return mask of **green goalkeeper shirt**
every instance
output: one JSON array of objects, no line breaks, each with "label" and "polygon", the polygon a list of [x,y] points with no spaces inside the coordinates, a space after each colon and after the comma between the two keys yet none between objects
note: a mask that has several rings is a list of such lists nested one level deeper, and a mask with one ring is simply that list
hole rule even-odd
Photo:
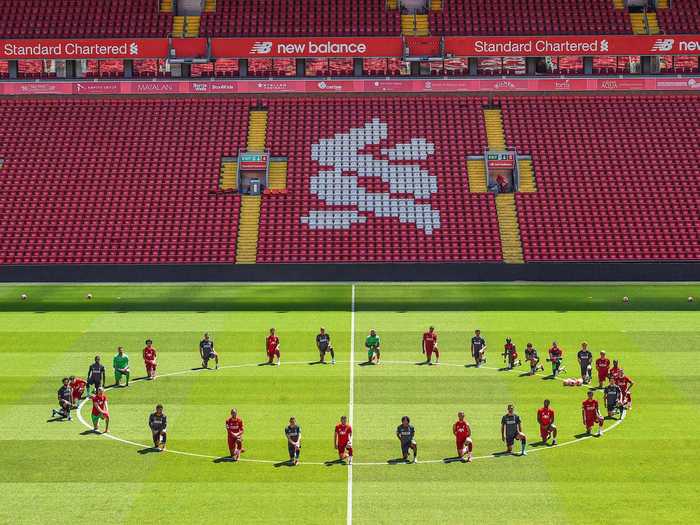
[{"label": "green goalkeeper shirt", "polygon": [[376,348],[380,346],[380,340],[379,336],[375,335],[375,336],[370,335],[366,337],[365,346],[368,348]]},{"label": "green goalkeeper shirt", "polygon": [[129,361],[128,355],[124,354],[120,356],[118,353],[114,358],[113,361],[113,365],[114,369],[124,369],[128,367]]}]

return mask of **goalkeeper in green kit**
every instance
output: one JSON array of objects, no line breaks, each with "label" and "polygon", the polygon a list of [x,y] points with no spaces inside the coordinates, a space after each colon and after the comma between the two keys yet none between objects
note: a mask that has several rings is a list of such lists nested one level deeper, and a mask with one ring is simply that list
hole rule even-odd
[{"label": "goalkeeper in green kit", "polygon": [[129,367],[129,357],[124,352],[123,347],[118,347],[117,353],[114,357],[113,361],[113,365],[115,377],[115,386],[121,386],[121,379],[123,375],[126,381],[125,386],[129,385],[130,372]]},{"label": "goalkeeper in green kit", "polygon": [[[371,329],[369,334],[366,339],[365,344],[368,353],[368,357],[367,364],[380,364],[380,339],[375,330]],[[376,355],[376,361],[374,360]]]}]

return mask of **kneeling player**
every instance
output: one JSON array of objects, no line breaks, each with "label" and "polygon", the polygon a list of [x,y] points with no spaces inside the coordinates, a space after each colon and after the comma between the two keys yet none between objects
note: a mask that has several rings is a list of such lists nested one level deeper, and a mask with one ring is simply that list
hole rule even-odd
[{"label": "kneeling player", "polygon": [[544,368],[540,363],[540,359],[537,350],[533,347],[532,343],[527,343],[525,351],[525,360],[529,363],[530,367],[530,375],[535,375],[537,371],[542,370],[543,372]]},{"label": "kneeling player", "polygon": [[590,435],[593,427],[596,423],[598,426],[598,430],[596,435],[599,437],[602,435],[602,431],[604,420],[602,416],[600,415],[598,401],[594,399],[594,391],[590,389],[587,393],[587,399],[582,402],[582,416],[584,425],[586,429],[586,433]]},{"label": "kneeling player", "polygon": [[545,399],[542,408],[538,409],[537,416],[537,420],[540,426],[540,434],[542,439],[542,443],[546,444],[550,436],[553,438],[552,445],[557,445],[557,429],[554,423],[555,415],[554,411],[550,407],[550,399]]},{"label": "kneeling player", "polygon": [[167,418],[163,411],[163,406],[159,403],[155,408],[155,412],[150,414],[149,419],[149,426],[152,432],[152,436],[154,447],[160,451],[164,451],[166,447],[167,435]]},{"label": "kneeling player", "polygon": [[116,354],[113,359],[113,364],[115,380],[115,386],[121,386],[121,379],[123,375],[125,378],[125,386],[128,387],[129,385],[130,372],[128,355],[124,353],[123,347],[119,346]]},{"label": "kneeling player", "polygon": [[632,381],[629,377],[625,375],[624,370],[620,369],[620,373],[616,382],[620,388],[621,392],[621,405],[622,409],[621,414],[621,418],[624,419],[626,412],[631,409],[632,404],[631,389],[634,385]]},{"label": "kneeling player", "polygon": [[458,457],[462,460],[466,454],[466,461],[471,463],[473,445],[471,437],[471,432],[469,424],[465,419],[465,415],[463,411],[459,411],[458,414],[458,420],[453,425],[452,431],[456,439],[456,445]]},{"label": "kneeling player", "polygon": [[379,364],[380,362],[380,347],[381,343],[379,337],[374,329],[371,329],[369,335],[366,337],[365,344],[367,351],[368,358],[367,363],[370,364],[374,363]]},{"label": "kneeling player", "polygon": [[279,366],[281,358],[280,351],[280,342],[278,337],[274,328],[271,328],[268,335],[266,339],[266,351],[268,359],[268,364],[272,366],[275,356],[277,359],[276,365]]},{"label": "kneeling player", "polygon": [[554,377],[565,370],[562,365],[563,359],[563,350],[559,348],[556,341],[554,341],[551,348],[549,350],[549,360],[552,366],[552,377]]},{"label": "kneeling player", "polygon": [[142,353],[145,367],[147,374],[147,379],[151,380],[155,379],[156,375],[157,361],[157,352],[153,345],[152,339],[145,340],[145,346]]},{"label": "kneeling player", "polygon": [[297,466],[299,462],[301,439],[301,428],[297,425],[295,417],[290,417],[289,424],[285,429],[285,435],[287,439],[289,456],[291,464]]},{"label": "kneeling player", "polygon": [[347,416],[342,416],[339,424],[336,425],[334,433],[334,448],[338,451],[339,459],[345,461],[345,459],[350,466],[352,463],[353,456],[352,439],[352,429],[351,425],[347,424]]},{"label": "kneeling player", "polygon": [[91,398],[93,405],[91,416],[94,432],[98,432],[98,426],[100,419],[105,420],[105,428],[104,433],[108,433],[110,420],[108,408],[108,403],[104,388],[102,387],[98,387],[96,393]]},{"label": "kneeling player", "polygon": [[396,433],[401,445],[402,457],[404,461],[408,461],[409,450],[413,450],[413,463],[417,463],[417,445],[415,439],[415,429],[410,423],[410,418],[407,416],[402,416],[401,423],[397,428]]},{"label": "kneeling player", "polygon": [[323,364],[325,363],[325,354],[330,352],[331,358],[331,364],[335,364],[335,357],[334,350],[332,346],[330,336],[322,326],[319,333],[316,337],[316,342],[317,348],[319,352],[319,362]]},{"label": "kneeling player", "polygon": [[520,366],[521,363],[518,357],[516,346],[513,344],[511,338],[506,338],[506,342],[504,346],[504,354],[503,352],[504,362],[507,361],[508,369],[511,370],[516,366]]},{"label": "kneeling player", "polygon": [[68,378],[63,378],[62,384],[57,393],[59,408],[60,410],[52,409],[52,417],[57,417],[64,418],[71,422],[72,419],[70,411],[73,407],[73,402],[72,391],[70,387]]},{"label": "kneeling player", "polygon": [[620,414],[620,419],[623,419],[624,411],[622,404],[622,392],[619,386],[615,383],[611,381],[604,389],[604,396],[607,412],[607,416],[611,419],[614,415],[618,410]]},{"label": "kneeling player", "polygon": [[517,439],[521,444],[521,455],[523,456],[527,455],[526,450],[526,437],[522,432],[522,427],[521,420],[518,415],[514,413],[514,406],[510,403],[507,407],[507,413],[502,417],[501,426],[501,430],[502,440],[507,444],[507,453],[512,453],[514,443]]},{"label": "kneeling player", "polygon": [[219,358],[218,354],[214,351],[214,342],[210,338],[208,333],[205,333],[203,340],[200,341],[199,350],[202,361],[202,367],[206,369],[208,365],[209,360],[214,359],[215,361],[215,368],[218,369],[219,367]]},{"label": "kneeling player", "polygon": [[77,402],[81,399],[86,387],[87,382],[84,380],[75,376],[69,376],[69,385],[71,389],[72,393],[72,399],[74,404],[74,408],[78,408],[76,406]]},{"label": "kneeling player", "polygon": [[435,354],[435,364],[439,364],[439,353],[437,339],[438,341],[438,336],[435,331],[433,326],[430,326],[428,332],[423,333],[422,346],[422,351],[426,358],[426,364],[432,364],[432,355]]},{"label": "kneeling player", "polygon": [[233,461],[238,461],[240,454],[244,452],[242,438],[244,431],[244,427],[242,419],[239,417],[235,408],[230,411],[231,417],[226,421],[226,425],[228,440],[228,446],[231,457]]}]

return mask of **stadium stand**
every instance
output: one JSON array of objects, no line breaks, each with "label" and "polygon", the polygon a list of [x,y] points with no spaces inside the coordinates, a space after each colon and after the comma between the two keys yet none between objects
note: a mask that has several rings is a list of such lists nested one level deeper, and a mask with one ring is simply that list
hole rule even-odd
[{"label": "stadium stand", "polygon": [[611,0],[589,0],[585,2],[576,0],[444,0],[442,11],[431,11],[429,15],[431,34],[461,35],[598,34],[630,34],[632,31],[629,14],[622,10],[615,10]]},{"label": "stadium stand", "polygon": [[397,12],[388,11],[384,0],[251,0],[244,2],[232,0],[217,0],[215,12],[204,12],[201,17],[200,34],[208,36],[274,36],[325,35],[344,36],[367,35],[397,35],[401,33],[401,20]]},{"label": "stadium stand", "polygon": [[4,161],[0,174],[0,264],[66,263],[229,263],[234,261],[240,197],[237,193],[218,191],[221,157],[234,154],[245,144],[249,102],[239,99],[75,99],[42,98],[18,100],[3,100],[0,104],[0,157]]},{"label": "stadium stand", "polygon": [[[483,99],[459,97],[398,97],[386,98],[365,97],[338,99],[270,99],[267,145],[273,155],[288,157],[287,190],[269,192],[263,196],[257,262],[339,262],[501,260],[500,240],[493,195],[469,193],[466,166],[467,156],[483,154],[487,142],[482,113]],[[394,197],[422,196],[416,202],[431,205],[433,210],[412,211],[413,202],[367,202],[390,189]],[[428,173],[405,167],[406,172],[393,181],[389,166],[376,164],[383,158],[405,165],[410,156]],[[347,174],[334,180],[330,175],[325,186],[319,172],[341,172],[350,165],[363,168],[356,185]],[[366,221],[349,226],[353,201],[376,211],[365,213]],[[330,141],[338,134],[348,134],[352,128],[357,130],[353,136]],[[401,149],[397,144],[407,145],[403,156],[385,149]],[[382,139],[382,124],[386,125],[386,139]],[[430,176],[436,177],[436,187],[432,186]],[[358,158],[358,152],[373,156]],[[329,208],[344,211],[329,213]],[[374,141],[365,147],[366,140]]]},{"label": "stadium stand", "polygon": [[665,34],[696,34],[700,33],[700,0],[674,0],[669,8],[658,8],[656,13],[660,26]]},{"label": "stadium stand", "polygon": [[700,97],[675,95],[671,96],[522,97],[501,98],[507,144],[517,148],[519,154],[532,154],[537,192],[516,194],[516,200],[525,261],[644,260],[677,260],[700,259],[700,189],[696,186],[700,172]]},{"label": "stadium stand", "polygon": [[170,33],[173,23],[172,14],[159,11],[158,3],[153,0],[121,0],[117,1],[95,0],[0,0],[0,38],[58,38],[71,37],[78,38],[101,37],[161,37]]}]

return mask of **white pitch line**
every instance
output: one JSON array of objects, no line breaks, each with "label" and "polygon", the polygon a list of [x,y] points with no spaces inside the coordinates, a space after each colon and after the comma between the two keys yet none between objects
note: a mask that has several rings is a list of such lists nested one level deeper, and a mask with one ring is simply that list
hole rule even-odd
[{"label": "white pitch line", "polygon": [[[350,378],[350,412],[348,417],[351,422],[354,409],[354,297],[353,292],[351,318],[352,322],[351,339]],[[595,435],[586,436],[561,443],[554,446],[531,448],[527,455],[542,450],[551,450],[582,442],[595,437]],[[226,458],[226,456],[217,456],[167,449],[165,453],[213,460]],[[100,436],[125,444],[141,448],[152,448],[151,444],[145,444],[132,441],[107,433],[101,433]],[[352,465],[348,465],[348,525],[352,519]],[[89,430],[93,427],[83,418],[82,409],[90,398],[85,398],[79,403],[77,411],[78,420]],[[199,368],[178,371],[159,375],[158,378],[169,377],[191,373],[202,373],[207,371]],[[244,462],[264,464],[275,464],[285,461],[239,458],[239,462]],[[353,465],[364,466],[389,466],[389,462],[354,462]],[[221,366],[220,369],[229,369],[261,366],[257,363]],[[472,460],[493,459],[503,457],[498,453],[472,457]],[[416,365],[414,361],[382,361],[383,364]],[[419,464],[432,464],[445,463],[444,459],[436,459],[432,460],[421,460]],[[611,431],[621,424],[623,420],[618,420],[609,427],[603,430],[603,434]],[[302,462],[301,465],[320,466],[327,466],[327,462]],[[306,365],[309,361],[301,361],[297,362],[286,362],[285,366],[296,365]],[[438,366],[465,367],[461,364],[450,363],[442,363]],[[131,381],[132,384],[150,382],[145,379],[136,379]],[[499,371],[499,368],[481,366],[480,368]],[[104,390],[113,390],[115,386],[110,386]],[[335,361],[339,363],[348,363],[348,361]]]},{"label": "white pitch line", "polygon": [[[354,403],[354,374],[355,362],[354,358],[355,346],[355,284],[352,285],[351,300],[350,355],[349,402],[349,412],[348,416],[351,427],[353,423]],[[352,525],[353,482],[353,466],[349,463],[348,468],[347,501],[347,525]]]}]

